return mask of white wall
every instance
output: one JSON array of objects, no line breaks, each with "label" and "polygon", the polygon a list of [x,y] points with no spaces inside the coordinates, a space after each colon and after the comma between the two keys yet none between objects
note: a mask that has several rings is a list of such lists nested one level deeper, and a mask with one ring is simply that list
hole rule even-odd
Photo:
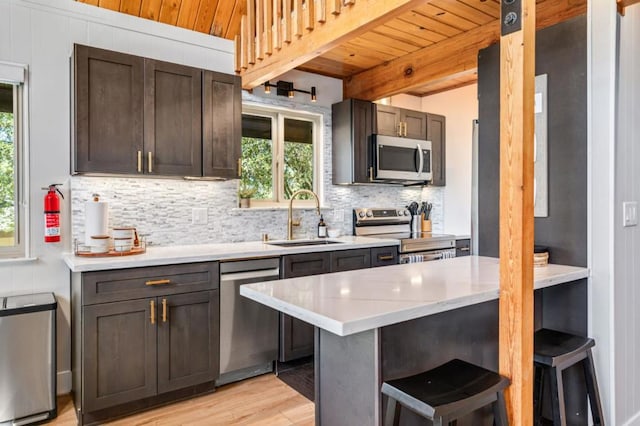
[{"label": "white wall", "polygon": [[638,72],[640,65],[640,6],[627,8],[626,16],[618,20],[620,31],[619,45],[616,135],[615,154],[615,199],[614,206],[615,252],[614,320],[615,328],[613,337],[615,345],[614,361],[616,390],[615,408],[617,423],[640,425],[640,309],[640,289],[637,285],[640,281],[640,266],[637,261],[640,255],[640,227],[622,227],[623,210],[622,203],[626,201],[640,201],[640,147],[637,143],[640,139],[640,123],[637,119],[640,113],[640,81]]},{"label": "white wall", "polygon": [[[225,72],[233,72],[233,44],[228,41],[90,6],[70,0],[1,0],[0,15],[4,18],[0,30],[0,60],[28,65],[30,116],[30,169],[29,214],[32,225],[30,239],[34,261],[23,263],[13,261],[0,263],[0,295],[46,291],[55,293],[59,301],[58,322],[58,350],[59,392],[70,391],[70,290],[70,278],[68,269],[61,260],[61,253],[71,248],[71,226],[69,196],[70,145],[70,59],[74,42]],[[65,183],[63,189],[66,199],[62,207],[63,225],[62,243],[43,244],[42,206],[44,193],[40,188],[52,183]]]}]

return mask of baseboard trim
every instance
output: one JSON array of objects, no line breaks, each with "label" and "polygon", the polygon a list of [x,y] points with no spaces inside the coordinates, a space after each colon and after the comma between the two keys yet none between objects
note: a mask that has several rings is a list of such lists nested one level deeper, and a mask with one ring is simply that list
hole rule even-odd
[{"label": "baseboard trim", "polygon": [[72,373],[69,369],[64,371],[59,371],[57,374],[57,389],[56,391],[57,395],[62,395],[71,393],[72,387]]}]

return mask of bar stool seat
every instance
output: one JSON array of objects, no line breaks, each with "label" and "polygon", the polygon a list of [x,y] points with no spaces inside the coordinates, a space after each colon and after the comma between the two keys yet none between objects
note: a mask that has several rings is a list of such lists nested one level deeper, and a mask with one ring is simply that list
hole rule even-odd
[{"label": "bar stool seat", "polygon": [[534,423],[539,424],[542,419],[542,396],[545,372],[551,377],[551,383],[553,423],[557,426],[565,426],[567,420],[564,399],[563,371],[577,363],[582,363],[587,387],[587,393],[590,403],[594,425],[604,425],[604,420],[596,378],[591,349],[596,344],[593,339],[549,329],[541,329],[534,334],[534,361],[536,378],[534,396],[536,397]]},{"label": "bar stool seat", "polygon": [[387,412],[385,418],[385,426],[399,425],[400,410],[398,404],[411,410],[423,417],[432,421],[435,426],[448,424],[463,416],[487,405],[492,404],[495,418],[495,423],[499,426],[508,424],[503,390],[511,383],[509,379],[494,372],[458,359],[454,359],[434,369],[404,378],[387,381],[382,384],[381,392],[388,397]]}]

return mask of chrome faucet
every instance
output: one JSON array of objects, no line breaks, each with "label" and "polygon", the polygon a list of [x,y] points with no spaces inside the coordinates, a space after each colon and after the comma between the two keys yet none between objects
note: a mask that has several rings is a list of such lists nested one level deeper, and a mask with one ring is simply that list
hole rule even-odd
[{"label": "chrome faucet", "polygon": [[294,221],[292,217],[292,207],[294,199],[300,194],[305,193],[312,195],[315,198],[317,214],[320,215],[320,205],[318,196],[313,191],[302,189],[293,193],[291,196],[288,209],[288,226],[287,239],[292,241],[293,237],[293,226],[300,226],[300,220]]}]

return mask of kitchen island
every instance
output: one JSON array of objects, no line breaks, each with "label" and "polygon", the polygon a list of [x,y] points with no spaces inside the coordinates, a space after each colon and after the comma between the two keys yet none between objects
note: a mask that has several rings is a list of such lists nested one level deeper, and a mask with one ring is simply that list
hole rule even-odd
[{"label": "kitchen island", "polygon": [[[432,368],[453,358],[460,358],[497,371],[498,357],[498,321],[499,259],[471,256],[432,262],[390,266],[383,268],[345,272],[241,286],[242,295],[317,326],[315,351],[316,391],[316,425],[379,425],[383,416],[383,400],[379,392],[381,382]],[[545,327],[561,329],[576,333],[584,333],[586,325],[586,280],[589,272],[586,268],[558,265],[550,265],[534,270],[536,314],[536,328]],[[402,424],[415,424],[415,416],[404,410]],[[576,414],[580,416],[582,408],[578,400]]]}]

